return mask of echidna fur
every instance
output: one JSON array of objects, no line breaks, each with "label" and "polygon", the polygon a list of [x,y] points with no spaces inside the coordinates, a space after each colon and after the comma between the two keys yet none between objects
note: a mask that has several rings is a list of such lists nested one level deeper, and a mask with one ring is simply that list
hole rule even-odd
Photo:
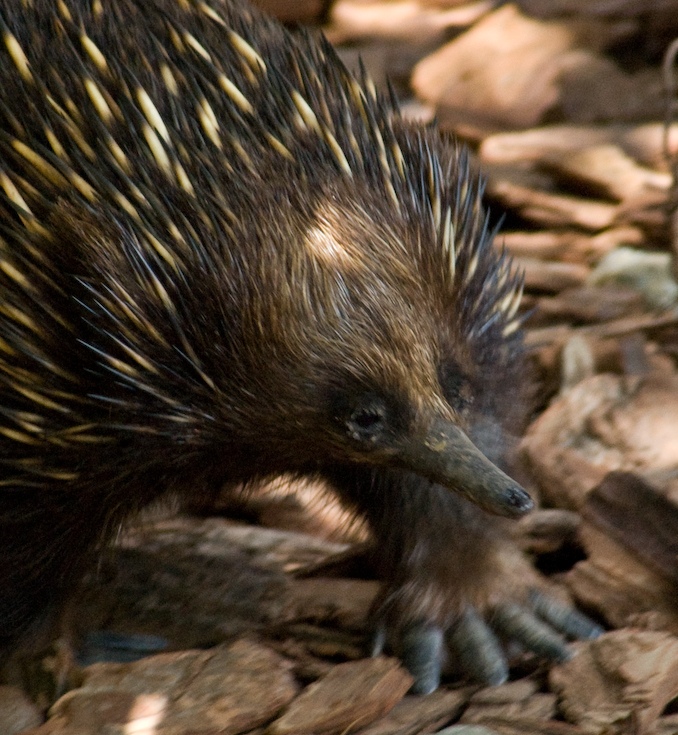
[{"label": "echidna fur", "polygon": [[[287,472],[337,477],[343,465],[361,465],[360,451],[347,448],[328,425],[329,407],[342,385],[385,385],[386,393],[406,397],[412,412],[430,407],[473,432],[473,415],[501,413],[496,389],[512,371],[520,340],[517,310],[522,284],[505,255],[496,251],[478,185],[462,151],[435,132],[401,119],[395,100],[378,94],[368,78],[349,75],[326,40],[288,32],[252,8],[229,0],[0,0],[0,368],[0,640],[11,641],[79,575],[80,560],[132,513],[167,492],[188,493]],[[341,495],[362,514],[371,502],[344,489]]]}]

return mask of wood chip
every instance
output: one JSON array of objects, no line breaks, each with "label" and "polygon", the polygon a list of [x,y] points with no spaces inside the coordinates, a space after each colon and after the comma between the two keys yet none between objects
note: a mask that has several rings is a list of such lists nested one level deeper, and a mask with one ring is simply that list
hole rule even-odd
[{"label": "wood chip", "polygon": [[568,152],[548,155],[543,160],[549,171],[556,174],[562,182],[567,185],[579,187],[592,195],[620,201],[637,199],[648,193],[656,193],[663,192],[667,198],[673,177],[668,173],[656,172],[639,165],[618,146],[609,143]]},{"label": "wood chip", "polygon": [[371,726],[359,731],[359,735],[417,735],[422,732],[435,732],[442,725],[457,718],[467,701],[470,694],[470,689],[452,690],[439,689],[435,692],[424,697],[418,696],[407,696],[402,700],[385,716],[381,718]]},{"label": "wood chip", "polygon": [[564,326],[531,330],[527,332],[525,339],[526,344],[533,347],[551,344],[562,344],[571,338],[574,332],[594,338],[616,337],[631,334],[636,331],[657,329],[678,324],[678,310],[672,309],[660,315],[650,314],[619,319],[574,330]]},{"label": "wood chip", "polygon": [[573,263],[567,263],[526,258],[514,258],[515,269],[525,272],[525,288],[532,291],[555,293],[571,288],[582,286],[589,275],[590,270],[587,266]]},{"label": "wood chip", "polygon": [[580,523],[580,517],[578,513],[560,509],[537,509],[519,520],[513,527],[512,535],[524,550],[537,554],[552,553],[566,544],[575,540]]},{"label": "wood chip", "polygon": [[541,298],[537,300],[535,313],[530,323],[537,321],[543,323],[547,319],[573,323],[599,323],[642,314],[645,310],[645,303],[641,294],[634,289],[618,287],[585,287],[562,290],[557,296]]},{"label": "wood chip", "polygon": [[528,127],[536,124],[558,98],[557,80],[574,41],[575,34],[565,24],[540,22],[526,17],[513,5],[505,5],[475,24],[473,28],[418,64],[412,78],[412,85],[418,96],[441,107],[450,107],[469,112],[478,117],[497,121],[507,127]]},{"label": "wood chip", "polygon": [[676,440],[678,433],[678,374],[655,372],[641,379],[601,374],[583,381],[557,400],[532,424],[522,444],[523,451],[538,477],[545,496],[556,506],[573,509],[581,507],[588,493],[612,470],[674,471],[678,463]]},{"label": "wood chip", "polygon": [[539,481],[545,499],[554,506],[574,510],[580,508],[586,496],[604,477],[610,471],[621,468],[623,459],[618,448],[606,446],[599,437],[590,433],[590,418],[594,415],[606,415],[611,406],[622,404],[634,390],[635,383],[630,384],[617,376],[607,375],[597,375],[581,383],[553,403],[530,427],[522,443],[522,449]]},{"label": "wood chip", "polygon": [[283,716],[271,724],[267,731],[268,735],[329,735],[352,732],[369,724],[392,709],[403,697],[413,682],[412,677],[393,659],[381,657],[337,665],[326,677],[311,685],[293,702]]},{"label": "wood chip", "polygon": [[156,735],[211,735],[216,732],[222,735],[234,735],[251,730],[269,720],[296,695],[297,687],[284,660],[272,651],[252,642],[241,640],[227,648],[208,651],[188,651],[156,655],[131,664],[95,664],[87,669],[83,686],[66,694],[50,710],[49,733],[69,735],[73,733],[116,732],[142,732],[142,725]]},{"label": "wood chip", "polygon": [[416,43],[442,41],[444,32],[452,28],[466,28],[492,10],[493,5],[491,0],[477,0],[473,2],[460,3],[457,7],[439,7],[427,2],[407,0],[338,0],[332,4],[330,15],[330,23],[325,32],[333,43],[341,43],[348,40],[354,42],[358,39],[365,38],[394,39]]},{"label": "wood chip", "polygon": [[649,625],[678,633],[678,611],[675,606],[675,592],[678,575],[676,571],[678,507],[640,477],[631,473],[613,472],[590,493],[582,509],[584,520],[579,534],[588,557],[568,573],[567,580],[571,590],[590,609],[594,609],[613,625]]},{"label": "wood chip", "polygon": [[[525,717],[514,717],[486,716],[483,725],[462,725],[470,729],[466,731],[459,730],[458,735],[586,735],[585,730],[577,726],[556,720],[533,719]],[[482,728],[481,732],[475,732],[469,728]],[[449,735],[457,735],[454,731],[450,731]],[[447,731],[443,731],[442,735],[447,735]]]},{"label": "wood chip", "polygon": [[[664,149],[664,128],[662,123],[654,122],[634,126],[618,125],[583,126],[570,124],[546,126],[529,130],[498,133],[488,137],[480,144],[479,155],[481,161],[497,163],[517,163],[536,162],[544,160],[551,155],[572,153],[594,146],[610,144],[617,145],[628,155],[640,163],[657,169],[666,170],[666,163]],[[678,149],[678,124],[672,124],[667,135],[668,150],[674,152]]]},{"label": "wood chip", "polygon": [[560,698],[562,712],[569,721],[580,725],[591,735],[625,735],[631,732],[641,735],[651,732],[657,718],[668,702],[678,694],[678,638],[666,633],[628,629],[608,633],[593,641],[576,645],[579,654],[568,662],[554,668],[550,675],[550,682]]},{"label": "wood chip", "polygon": [[582,509],[583,518],[604,532],[633,553],[644,563],[673,583],[678,585],[678,568],[675,563],[678,558],[678,507],[661,494],[657,489],[635,474],[624,472],[613,472],[590,493]]},{"label": "wood chip", "polygon": [[346,629],[364,630],[365,620],[379,588],[378,582],[349,579],[335,579],[312,578],[291,581],[291,617],[302,620],[308,620],[318,623],[335,623]]},{"label": "wood chip", "polygon": [[644,235],[638,227],[622,226],[608,229],[595,235],[583,235],[580,230],[558,231],[548,230],[525,232],[520,231],[500,233],[496,240],[498,247],[504,246],[512,256],[542,259],[548,259],[579,263],[595,263],[614,248],[624,245],[637,247],[644,243]]},{"label": "wood chip", "polygon": [[548,228],[553,227],[577,225],[591,231],[603,230],[613,225],[620,209],[616,205],[565,195],[548,193],[521,186],[506,181],[490,179],[488,186],[488,194],[505,206],[517,211],[523,218],[534,221],[540,226]]},{"label": "wood chip", "polygon": [[586,560],[577,563],[566,575],[566,582],[573,596],[588,610],[594,611],[612,627],[636,626],[644,628],[666,630],[678,636],[678,612],[675,605],[675,586],[669,583],[624,547],[590,524],[584,523],[580,529],[579,536],[588,556]]},{"label": "wood chip", "polygon": [[4,735],[13,735],[24,732],[29,728],[36,727],[42,723],[43,718],[38,708],[22,691],[15,687],[0,685],[0,732]]}]

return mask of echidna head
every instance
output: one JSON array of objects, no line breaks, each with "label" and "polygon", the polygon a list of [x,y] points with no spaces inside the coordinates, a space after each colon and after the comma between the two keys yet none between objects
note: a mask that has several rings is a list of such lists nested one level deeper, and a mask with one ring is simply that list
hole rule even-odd
[{"label": "echidna head", "polygon": [[246,311],[258,314],[257,328],[264,330],[261,343],[274,358],[266,374],[275,386],[276,395],[270,395],[266,407],[289,411],[285,418],[291,442],[299,446],[296,431],[305,432],[308,449],[316,455],[319,464],[348,462],[404,468],[457,491],[485,509],[504,515],[516,515],[528,510],[532,503],[524,490],[488,460],[466,435],[480,364],[462,316],[464,296],[451,289],[450,274],[440,272],[440,244],[425,242],[420,225],[403,218],[385,218],[381,202],[366,191],[356,198],[354,185],[348,197],[336,188],[330,196],[319,197],[316,212],[294,233],[295,247],[276,247],[265,294],[256,293],[258,307]]}]

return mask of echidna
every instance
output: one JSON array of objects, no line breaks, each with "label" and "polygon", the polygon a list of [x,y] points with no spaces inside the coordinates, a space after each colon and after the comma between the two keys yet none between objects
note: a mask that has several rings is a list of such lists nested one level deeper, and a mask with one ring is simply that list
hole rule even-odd
[{"label": "echidna", "polygon": [[[0,415],[0,643],[7,650],[63,599],[94,550],[131,514],[168,493],[198,494],[287,473],[324,478],[353,510],[365,518],[376,539],[377,564],[386,582],[378,616],[396,629],[470,627],[467,601],[474,602],[494,571],[491,518],[464,499],[495,513],[515,516],[530,508],[529,495],[475,448],[494,428],[515,419],[520,379],[518,304],[522,287],[506,256],[494,251],[480,192],[463,153],[436,133],[401,119],[396,103],[346,71],[327,42],[285,32],[278,24],[234,0],[4,0],[0,1]],[[486,678],[506,676],[502,659]],[[435,688],[435,675],[419,687]]]}]

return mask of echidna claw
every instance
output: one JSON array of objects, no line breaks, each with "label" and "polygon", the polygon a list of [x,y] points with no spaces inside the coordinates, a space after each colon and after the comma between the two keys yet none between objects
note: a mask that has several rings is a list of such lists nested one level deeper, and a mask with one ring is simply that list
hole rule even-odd
[{"label": "echidna claw", "polygon": [[467,607],[456,626],[448,632],[447,639],[451,654],[458,660],[458,668],[473,680],[494,686],[504,683],[508,678],[509,673],[507,661],[498,639],[489,626],[472,607]]},{"label": "echidna claw", "polygon": [[603,633],[604,629],[579,611],[562,603],[534,588],[529,594],[530,603],[535,613],[547,623],[570,639],[583,640],[590,640],[598,637]]},{"label": "echidna claw", "polygon": [[[468,606],[450,629],[445,631],[434,623],[422,621],[404,627],[394,648],[415,680],[410,692],[414,694],[429,694],[437,689],[448,657],[455,671],[469,680],[491,686],[496,686],[508,681],[509,665],[502,641],[518,643],[521,648],[551,662],[558,663],[569,660],[573,654],[565,639],[593,639],[602,633],[603,629],[584,615],[537,590],[531,590],[529,596],[530,609],[515,603],[502,603],[493,608],[486,622],[473,606]],[[371,655],[380,655],[390,639],[386,626],[382,622],[375,629]]]},{"label": "echidna claw", "polygon": [[494,609],[492,617],[492,627],[505,638],[518,642],[526,649],[548,660],[559,662],[563,662],[570,659],[572,655],[564,638],[546,623],[541,621],[534,613],[514,603],[503,603]]},{"label": "echidna claw", "polygon": [[410,692],[414,694],[429,694],[436,690],[439,686],[444,657],[444,632],[440,627],[431,623],[421,622],[410,626],[404,631],[401,642],[402,649],[401,654],[402,661],[415,680]]}]

